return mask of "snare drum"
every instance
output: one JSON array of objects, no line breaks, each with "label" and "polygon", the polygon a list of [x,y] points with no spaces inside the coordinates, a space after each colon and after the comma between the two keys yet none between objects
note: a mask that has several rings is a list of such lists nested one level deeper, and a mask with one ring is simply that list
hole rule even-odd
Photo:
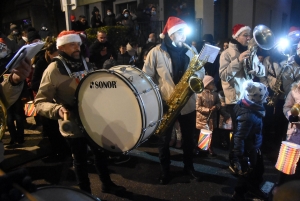
[{"label": "snare drum", "polygon": [[[43,187],[39,188],[36,192],[31,193],[31,194],[36,200],[41,201],[90,201],[100,201],[100,199],[93,196],[92,195],[78,189],[68,187],[58,186],[46,186],[48,187]],[[25,197],[24,197],[19,201],[26,201],[30,200]]]},{"label": "snare drum", "polygon": [[96,144],[105,149],[112,152],[127,152],[137,147],[152,135],[159,124],[162,117],[162,103],[160,94],[158,88],[151,79],[151,78],[138,68],[131,66],[120,65],[113,67],[108,70],[99,70],[91,73],[81,80],[76,91],[76,99],[78,107],[78,114],[82,126],[89,136]]}]

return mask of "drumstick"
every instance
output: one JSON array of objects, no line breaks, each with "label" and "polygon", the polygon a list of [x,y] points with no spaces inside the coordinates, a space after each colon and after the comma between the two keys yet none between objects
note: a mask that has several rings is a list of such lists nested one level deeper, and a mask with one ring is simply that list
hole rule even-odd
[{"label": "drumstick", "polygon": [[[26,196],[29,201],[37,201],[37,200],[33,195],[28,192],[22,187],[16,183],[14,183],[12,184],[14,188],[15,188],[21,192]],[[5,172],[4,171],[0,169],[0,176],[4,176],[5,174]]]}]

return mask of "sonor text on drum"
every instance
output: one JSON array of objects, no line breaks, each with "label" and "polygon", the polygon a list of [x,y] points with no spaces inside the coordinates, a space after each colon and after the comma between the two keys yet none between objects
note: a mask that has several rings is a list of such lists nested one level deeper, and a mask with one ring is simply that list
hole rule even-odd
[{"label": "sonor text on drum", "polygon": [[95,82],[90,82],[90,88],[97,88],[95,89],[100,88],[117,88],[116,83],[116,81],[93,81]]}]

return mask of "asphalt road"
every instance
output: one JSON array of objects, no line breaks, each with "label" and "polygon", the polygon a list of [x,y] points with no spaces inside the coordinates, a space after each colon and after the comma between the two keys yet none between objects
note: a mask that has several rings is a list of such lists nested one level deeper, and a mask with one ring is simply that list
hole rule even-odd
[{"label": "asphalt road", "polygon": [[[228,151],[217,147],[214,147],[218,157],[211,158],[203,154],[194,157],[194,164],[195,170],[202,176],[203,181],[199,182],[190,180],[189,177],[183,174],[182,149],[171,148],[171,157],[172,161],[170,170],[172,179],[168,185],[158,185],[158,178],[160,170],[157,145],[152,141],[148,141],[129,153],[131,159],[127,162],[119,165],[115,165],[112,160],[109,166],[112,180],[118,185],[124,186],[127,190],[127,192],[119,196],[107,194],[101,192],[101,184],[95,170],[94,166],[91,164],[89,168],[92,191],[93,195],[103,200],[122,200],[147,201],[176,200],[180,201],[184,200],[215,201],[226,201],[230,200],[237,179],[228,168]],[[3,140],[6,145],[4,167],[6,171],[12,171],[19,168],[26,168],[31,176],[33,181],[38,187],[49,186],[64,186],[77,188],[71,157],[61,160],[57,160],[49,156],[51,149],[48,139],[38,132],[26,128],[25,143],[22,145],[8,146],[9,138],[8,134],[5,135]],[[269,151],[264,158],[265,168],[264,181],[276,182],[277,175],[277,171],[274,166],[278,155],[278,151],[274,149]],[[65,190],[65,193],[74,195],[78,194],[75,190]],[[295,175],[298,180],[300,175]]]}]

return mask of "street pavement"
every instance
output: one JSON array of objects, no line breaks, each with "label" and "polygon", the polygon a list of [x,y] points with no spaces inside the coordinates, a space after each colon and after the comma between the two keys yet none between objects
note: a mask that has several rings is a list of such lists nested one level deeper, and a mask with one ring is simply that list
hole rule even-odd
[{"label": "street pavement", "polygon": [[[155,138],[150,138],[150,140],[144,143],[139,147],[129,153],[131,159],[127,162],[116,166],[111,159],[109,166],[112,180],[118,185],[122,185],[127,189],[126,193],[117,196],[100,192],[101,184],[95,170],[93,164],[89,165],[89,173],[93,195],[103,200],[113,200],[156,201],[173,200],[226,201],[230,200],[237,178],[232,174],[228,168],[228,151],[217,147],[214,147],[218,157],[212,158],[203,153],[194,157],[194,165],[195,169],[202,177],[203,181],[199,182],[192,180],[187,176],[183,174],[182,151],[181,149],[170,148],[172,161],[170,170],[171,174],[171,182],[167,185],[158,185],[158,178],[160,169],[157,146],[155,142]],[[35,130],[26,129],[25,134],[25,143],[21,145],[8,145],[10,140],[8,132],[4,135],[3,140],[5,147],[5,159],[3,162],[3,170],[7,172],[22,168],[26,168],[32,178],[33,182],[40,188],[44,186],[64,186],[77,188],[75,176],[71,157],[60,160],[53,157],[51,147],[47,137],[43,137],[43,134]],[[264,181],[276,182],[277,175],[277,171],[274,166],[277,160],[278,150],[270,150],[264,157],[265,168]],[[76,191],[65,191],[71,194],[76,194]],[[29,117],[27,121],[34,123]],[[295,178],[299,179],[299,175]]]}]

